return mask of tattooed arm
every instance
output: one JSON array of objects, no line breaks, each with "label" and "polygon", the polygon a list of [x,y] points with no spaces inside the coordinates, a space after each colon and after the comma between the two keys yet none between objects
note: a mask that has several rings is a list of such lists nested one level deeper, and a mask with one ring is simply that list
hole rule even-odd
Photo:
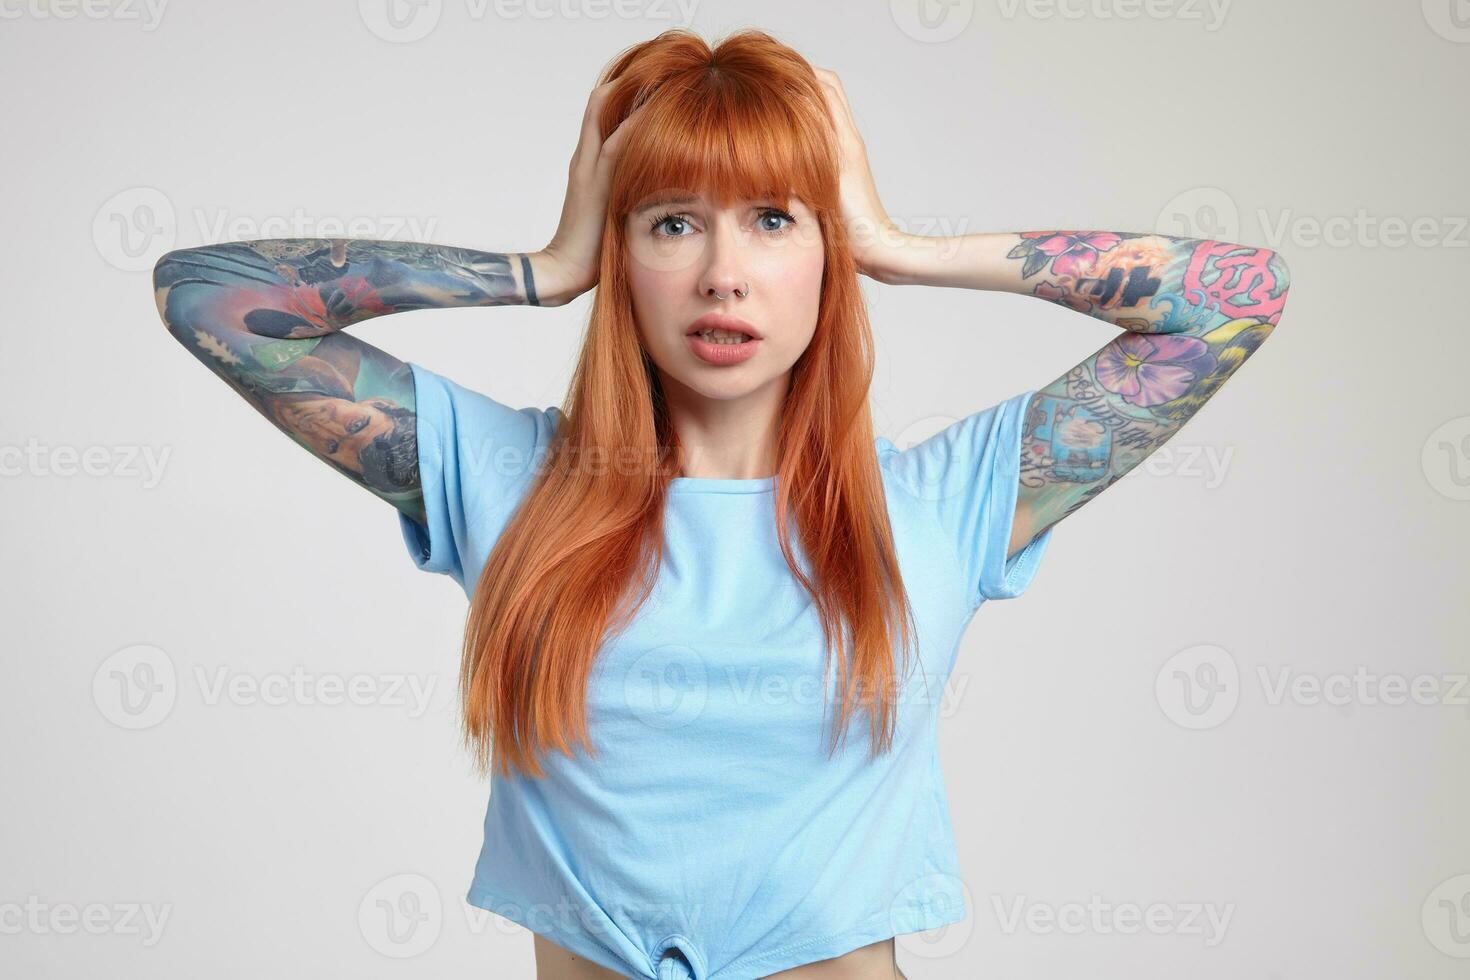
[{"label": "tattooed arm", "polygon": [[[410,366],[380,349],[342,331],[344,327],[373,317],[415,309],[519,304],[560,305],[566,298],[540,253],[498,253],[409,242],[345,239],[266,239],[169,251],[155,266],[153,279],[158,312],[172,335],[257,410],[301,446],[421,524],[426,520],[418,468],[414,390]],[[537,282],[553,292],[538,296]]]},{"label": "tattooed arm", "polygon": [[1006,291],[1045,299],[1123,328],[1125,332],[1037,392],[1024,425],[1019,495],[1008,555],[1014,555],[1034,537],[1098,495],[1169,440],[1273,332],[1286,301],[1291,277],[1284,259],[1271,250],[1230,243],[1143,233],[1095,231],[1043,231],[1019,233],[984,233],[952,238],[903,237],[878,279],[895,284],[924,284]]}]

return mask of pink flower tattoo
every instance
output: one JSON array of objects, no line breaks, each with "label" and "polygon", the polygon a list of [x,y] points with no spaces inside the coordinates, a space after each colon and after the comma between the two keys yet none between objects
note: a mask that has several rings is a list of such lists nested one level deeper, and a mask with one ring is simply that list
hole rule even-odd
[{"label": "pink flower tattoo", "polygon": [[1098,254],[1114,248],[1122,239],[1119,235],[1109,232],[1068,231],[1024,232],[1020,237],[1037,240],[1033,249],[1051,259],[1051,270],[1055,275],[1080,276],[1094,263]]}]

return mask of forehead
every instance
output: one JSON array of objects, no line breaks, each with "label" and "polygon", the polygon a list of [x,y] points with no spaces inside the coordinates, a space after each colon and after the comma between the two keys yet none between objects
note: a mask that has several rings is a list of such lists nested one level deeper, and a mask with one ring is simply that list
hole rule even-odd
[{"label": "forehead", "polygon": [[[651,210],[671,207],[708,208],[713,206],[712,200],[703,195],[685,191],[667,191],[650,195],[634,207],[631,213],[638,214]],[[781,203],[781,198],[775,194],[764,197],[737,199],[726,205],[725,209],[740,209],[764,204]],[[787,201],[794,207],[804,207],[804,201],[791,193]]]}]

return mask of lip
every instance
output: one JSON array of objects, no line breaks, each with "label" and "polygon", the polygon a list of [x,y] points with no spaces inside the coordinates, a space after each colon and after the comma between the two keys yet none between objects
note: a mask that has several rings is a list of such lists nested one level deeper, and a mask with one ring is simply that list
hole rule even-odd
[{"label": "lip", "polygon": [[[747,323],[739,318],[723,314],[712,313],[702,316],[690,326],[686,339],[694,355],[706,363],[714,366],[727,367],[743,363],[754,356],[762,342],[757,332]],[[749,339],[739,343],[714,343],[700,337],[698,331],[716,327],[745,333]]]},{"label": "lip", "polygon": [[690,324],[686,331],[686,335],[691,335],[705,329],[716,328],[743,333],[754,340],[764,339],[762,335],[752,325],[740,318],[732,315],[715,312],[711,312],[703,315]]}]

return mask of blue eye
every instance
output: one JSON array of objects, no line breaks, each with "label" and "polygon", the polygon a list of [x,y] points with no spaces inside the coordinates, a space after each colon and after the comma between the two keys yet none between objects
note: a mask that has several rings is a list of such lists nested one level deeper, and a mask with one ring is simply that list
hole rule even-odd
[{"label": "blue eye", "polygon": [[795,218],[787,213],[778,209],[771,208],[762,212],[762,219],[769,217],[777,217],[785,220],[789,224],[780,228],[766,229],[779,233],[784,233],[790,225],[795,224]]},{"label": "blue eye", "polygon": [[674,213],[660,214],[652,220],[651,227],[654,233],[660,237],[687,237],[682,235],[676,234],[671,235],[662,233],[657,230],[667,222],[673,221],[679,224],[687,224],[687,221],[680,215]]}]

